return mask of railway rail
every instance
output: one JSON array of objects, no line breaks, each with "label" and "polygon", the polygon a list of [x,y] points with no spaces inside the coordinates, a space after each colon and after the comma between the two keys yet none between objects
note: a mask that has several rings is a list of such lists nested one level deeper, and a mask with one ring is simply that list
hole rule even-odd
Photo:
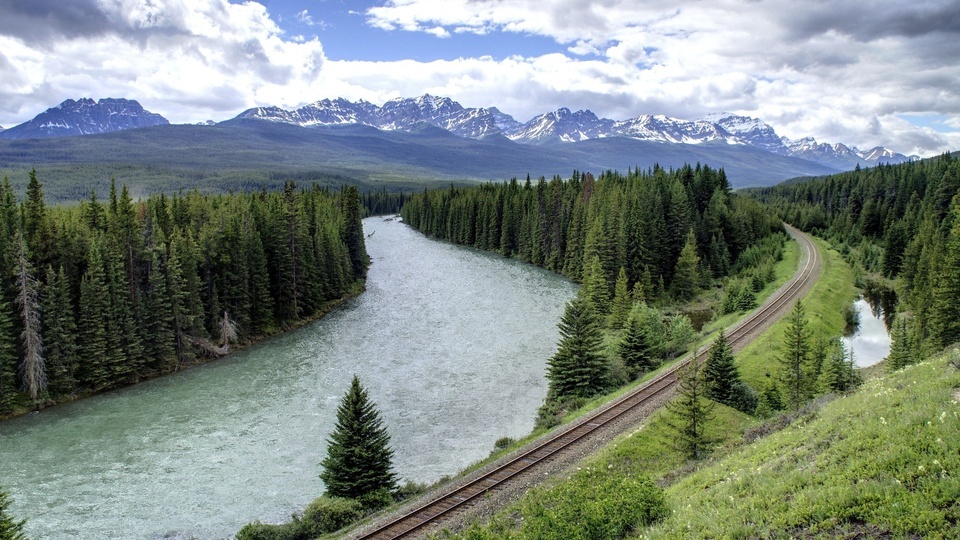
[{"label": "railway rail", "polygon": [[[561,453],[642,405],[673,390],[678,378],[678,371],[693,359],[693,355],[689,354],[647,382],[571,424],[544,438],[516,455],[461,486],[452,489],[357,537],[361,540],[389,540],[412,537],[441,522],[455,513],[468,507],[481,496],[534,469],[540,464],[556,459]],[[727,332],[728,343],[735,350],[741,349],[761,332],[766,325],[788,311],[796,299],[805,294],[820,273],[820,254],[808,236],[787,225],[789,234],[802,245],[805,255],[800,268],[794,276],[761,306]],[[699,361],[709,353],[708,347],[698,351],[696,357]]]}]

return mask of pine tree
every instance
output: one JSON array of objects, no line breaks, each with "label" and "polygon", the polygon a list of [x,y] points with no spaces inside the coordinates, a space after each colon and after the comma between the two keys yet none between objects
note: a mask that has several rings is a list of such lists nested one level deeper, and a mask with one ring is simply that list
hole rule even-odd
[{"label": "pine tree", "polygon": [[110,385],[112,380],[107,358],[107,331],[106,320],[109,314],[109,291],[107,287],[102,254],[102,242],[95,239],[88,253],[88,268],[81,281],[80,294],[80,309],[78,325],[78,342],[80,356],[84,361],[78,370],[78,381],[87,387],[98,390]]},{"label": "pine tree", "polygon": [[780,378],[787,395],[787,403],[790,407],[795,408],[805,401],[809,393],[810,382],[808,372],[808,364],[810,360],[810,339],[805,312],[802,303],[798,300],[788,316],[788,326],[784,338],[782,355],[778,359],[781,366],[781,373]]},{"label": "pine tree", "polygon": [[712,441],[706,434],[706,426],[713,418],[714,403],[707,399],[707,385],[703,375],[702,365],[694,354],[692,359],[678,370],[678,379],[676,395],[665,407],[671,414],[665,422],[675,437],[667,443],[684,454],[688,459],[699,459],[705,456]]},{"label": "pine tree", "polygon": [[354,375],[350,388],[339,405],[335,427],[329,438],[327,455],[321,463],[323,470],[319,477],[326,483],[327,495],[364,501],[381,500],[384,492],[391,493],[396,490],[396,477],[392,470],[393,451],[389,448],[389,436],[374,403],[370,401],[367,391],[362,387],[358,377]]},{"label": "pine tree", "polygon": [[10,410],[17,394],[16,378],[17,360],[15,340],[10,306],[4,297],[0,294],[0,413]]},{"label": "pine tree", "polygon": [[[652,335],[650,326],[647,322],[648,308],[642,302],[636,304],[631,311],[621,337],[617,345],[617,352],[632,379],[645,372],[653,370],[660,365],[662,350],[662,337]],[[658,313],[653,315],[659,319]]]},{"label": "pine tree", "polygon": [[75,373],[78,361],[77,350],[77,325],[70,297],[69,285],[62,266],[55,273],[52,267],[47,267],[45,293],[41,298],[44,327],[43,331],[49,380],[49,391],[55,396],[68,395],[74,391],[76,386]]},{"label": "pine tree", "polygon": [[703,369],[703,373],[707,388],[708,397],[723,404],[732,405],[736,400],[738,388],[742,383],[738,370],[734,362],[734,357],[724,333],[722,331],[715,340],[710,349],[708,358]]},{"label": "pine tree", "polygon": [[770,416],[778,411],[783,410],[784,406],[780,389],[776,383],[771,379],[769,379],[760,393],[758,405],[756,409],[756,415],[762,418]]},{"label": "pine tree", "polygon": [[9,514],[9,508],[12,502],[7,493],[0,486],[0,540],[28,540],[24,532],[25,520],[17,520]]},{"label": "pine tree", "polygon": [[891,346],[886,365],[888,371],[895,371],[915,362],[914,353],[914,345],[911,338],[906,317],[900,313],[895,320],[891,333]]},{"label": "pine tree", "polygon": [[622,329],[630,313],[633,302],[628,287],[628,280],[625,268],[621,267],[619,271],[614,291],[614,296],[611,307],[611,311],[608,320],[608,327],[612,329]]},{"label": "pine tree", "polygon": [[820,376],[820,387],[825,392],[847,392],[860,384],[860,378],[855,368],[852,349],[848,352],[842,341],[838,340],[834,345]]},{"label": "pine tree", "polygon": [[671,292],[679,301],[686,301],[692,299],[696,292],[698,287],[699,277],[699,256],[697,255],[696,240],[692,228],[687,236],[687,239],[682,249],[674,270],[673,279],[670,286]]},{"label": "pine tree", "polygon": [[939,265],[939,270],[934,277],[932,296],[933,303],[930,315],[929,326],[932,338],[941,348],[960,341],[960,193],[954,197],[950,207],[950,218],[953,224],[947,237],[943,254],[943,258]]},{"label": "pine tree", "polygon": [[581,288],[577,294],[587,298],[593,308],[599,317],[609,313],[610,307],[610,301],[608,285],[599,258],[594,256],[585,261],[583,273],[583,280]]},{"label": "pine tree", "polygon": [[579,296],[568,302],[559,325],[561,338],[557,351],[548,361],[548,371],[547,375],[551,396],[557,399],[568,397],[589,397],[601,391],[606,386],[608,367],[607,362],[602,353],[602,333],[591,305],[587,299]]}]

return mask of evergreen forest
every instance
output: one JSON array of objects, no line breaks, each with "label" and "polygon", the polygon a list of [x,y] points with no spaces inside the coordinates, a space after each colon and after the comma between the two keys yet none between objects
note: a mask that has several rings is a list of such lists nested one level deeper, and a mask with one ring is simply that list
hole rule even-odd
[{"label": "evergreen forest", "polygon": [[[782,230],[779,220],[753,200],[732,194],[724,171],[697,164],[670,171],[659,167],[646,171],[629,171],[626,175],[608,170],[595,179],[592,174],[575,172],[569,180],[559,178],[492,183],[473,188],[452,188],[411,195],[402,208],[403,221],[433,237],[515,257],[585,283],[594,259],[598,260],[607,292],[612,297],[620,268],[625,272],[628,288],[640,283],[647,301],[671,295],[681,300],[689,300],[698,288],[738,270],[742,255],[760,241]],[[694,270],[681,258],[685,245],[689,256],[695,255],[701,263]]]},{"label": "evergreen forest", "polygon": [[361,221],[363,208],[358,190],[350,186],[336,192],[321,188],[301,189],[289,181],[282,191],[210,195],[193,192],[153,196],[133,202],[126,187],[111,186],[108,200],[100,202],[95,195],[75,206],[46,206],[40,179],[31,171],[26,198],[18,203],[8,180],[0,191],[0,416],[151,378],[227,352],[231,343],[246,344],[316,317],[332,302],[359,291],[368,266]]},{"label": "evergreen forest", "polygon": [[937,158],[896,165],[881,165],[822,178],[751,191],[752,195],[773,209],[785,220],[805,230],[824,237],[836,245],[858,271],[858,286],[869,288],[893,288],[899,300],[896,321],[892,324],[894,368],[911,363],[960,340],[960,160],[947,153]]}]

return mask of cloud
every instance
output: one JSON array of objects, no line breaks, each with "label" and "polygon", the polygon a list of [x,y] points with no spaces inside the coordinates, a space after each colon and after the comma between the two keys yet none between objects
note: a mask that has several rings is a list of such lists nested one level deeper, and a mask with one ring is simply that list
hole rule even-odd
[{"label": "cloud", "polygon": [[[225,0],[154,0],[148,3],[135,0],[116,0],[112,2],[37,0],[0,2],[0,50],[5,58],[0,64],[0,111],[25,119],[67,98],[116,96],[140,99],[147,108],[181,122],[221,117],[258,104],[260,95],[278,96],[283,88],[311,89],[319,80],[326,57],[318,39],[287,39],[263,6],[252,1],[234,5]],[[289,104],[289,96],[275,104]]]},{"label": "cloud", "polygon": [[[466,57],[454,60],[348,61],[327,58],[319,38],[284,32],[263,4],[252,1],[233,3],[228,0],[7,0],[0,3],[0,125],[14,125],[69,97],[130,97],[177,123],[228,118],[251,106],[271,105],[292,108],[327,97],[377,102],[427,93],[452,97],[468,107],[495,106],[523,121],[555,108],[587,109],[616,120],[654,113],[693,119],[712,112],[727,111],[760,117],[790,138],[812,135],[824,142],[842,142],[864,148],[883,145],[902,152],[928,155],[960,147],[960,132],[919,127],[904,118],[934,115],[943,118],[942,125],[959,127],[960,103],[960,5],[952,1],[866,0],[860,3],[714,0],[669,5],[651,0],[386,0],[358,15],[366,21],[370,32],[414,32],[447,40],[437,47],[446,50],[469,33],[472,43],[535,35],[558,44],[553,54]],[[324,25],[305,8],[295,16],[300,25]]]},{"label": "cloud", "polygon": [[[366,12],[370,26],[424,32],[436,26],[544,36],[565,47],[573,58],[536,61],[529,83],[533,88],[549,88],[573,108],[590,108],[599,114],[620,118],[647,113],[663,113],[691,119],[720,110],[760,116],[789,136],[812,135],[829,142],[844,142],[864,147],[902,144],[923,150],[926,155],[958,146],[956,138],[895,120],[897,114],[933,112],[948,116],[960,115],[960,4],[950,1],[921,0],[907,3],[891,0],[869,0],[857,3],[825,2],[707,0],[664,7],[659,1],[569,0],[546,2],[535,0],[391,0]],[[566,76],[566,83],[553,78]]]},{"label": "cloud", "polygon": [[303,24],[310,26],[314,26],[315,25],[314,21],[312,17],[308,12],[308,10],[303,10],[297,14],[297,20]]}]

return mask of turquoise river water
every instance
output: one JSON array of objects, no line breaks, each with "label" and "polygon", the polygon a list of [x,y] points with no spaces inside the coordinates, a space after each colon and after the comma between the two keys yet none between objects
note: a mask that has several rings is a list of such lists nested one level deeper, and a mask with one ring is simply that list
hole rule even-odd
[{"label": "turquoise river water", "polygon": [[318,474],[339,401],[356,373],[379,408],[393,440],[395,469],[403,481],[432,482],[488,455],[496,438],[527,435],[546,392],[545,363],[558,341],[557,322],[576,285],[549,272],[495,255],[430,240],[396,220],[369,218],[363,221],[372,262],[366,292],[313,324],[187,371],[0,423],[0,484],[13,496],[12,514],[28,519],[27,533],[33,540],[71,538],[93,539],[230,538],[247,521],[282,522],[324,491]]}]

